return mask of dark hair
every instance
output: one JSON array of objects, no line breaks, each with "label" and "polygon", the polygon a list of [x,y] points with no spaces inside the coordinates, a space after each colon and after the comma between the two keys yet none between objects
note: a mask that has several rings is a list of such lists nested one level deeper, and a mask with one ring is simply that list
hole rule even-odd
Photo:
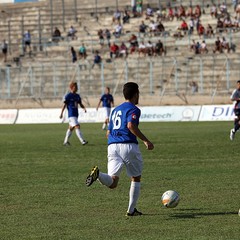
[{"label": "dark hair", "polygon": [[135,94],[139,93],[139,88],[137,83],[131,82],[127,82],[129,83],[124,84],[123,90],[123,94],[125,99],[128,100],[132,99],[135,95]]},{"label": "dark hair", "polygon": [[240,83],[240,80],[238,80],[237,83]]}]

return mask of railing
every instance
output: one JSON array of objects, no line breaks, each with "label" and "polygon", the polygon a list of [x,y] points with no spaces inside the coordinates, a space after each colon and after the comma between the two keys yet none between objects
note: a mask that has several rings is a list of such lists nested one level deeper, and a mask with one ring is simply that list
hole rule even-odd
[{"label": "railing", "polygon": [[104,62],[100,65],[93,68],[91,63],[86,63],[55,65],[57,64],[42,65],[38,64],[33,66],[25,67],[10,67],[0,68],[0,99],[38,98],[42,99],[55,98],[60,98],[67,92],[69,81],[74,80],[78,82],[79,90],[83,96],[87,97],[96,96],[103,92],[105,86],[110,86],[114,95],[121,95],[122,85],[128,81],[136,81],[140,86],[142,95],[164,96],[184,94],[185,96],[194,94],[199,95],[208,95],[213,99],[215,95],[229,93],[235,87],[235,83],[240,77],[240,58],[229,59],[223,55],[213,56],[212,57],[202,58],[200,55],[193,58],[184,59],[170,58],[142,58],[126,61],[122,59],[117,59],[111,62]]}]

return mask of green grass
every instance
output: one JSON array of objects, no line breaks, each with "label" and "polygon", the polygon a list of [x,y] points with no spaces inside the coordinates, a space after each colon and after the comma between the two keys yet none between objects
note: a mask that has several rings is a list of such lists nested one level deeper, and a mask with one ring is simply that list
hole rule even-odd
[{"label": "green grass", "polygon": [[[71,147],[63,147],[62,142],[68,125],[0,125],[0,239],[14,240],[35,239],[124,239],[129,240],[154,239],[202,239],[240,239],[240,218],[237,213],[240,206],[240,160],[239,151],[240,135],[236,135],[235,142],[229,142],[229,131],[232,126],[232,122],[210,122],[208,123],[141,123],[140,127],[155,145],[154,151],[147,151],[141,142],[140,146],[144,160],[144,168],[141,195],[137,207],[145,214],[140,217],[128,218],[124,217],[128,204],[129,179],[123,171],[117,190],[111,190],[95,182],[89,189],[85,185],[85,179],[93,165],[97,164],[102,171],[106,171],[107,159],[107,147],[105,134],[101,129],[101,124],[82,124],[82,130],[84,135],[89,142],[87,146],[81,146],[74,133],[71,140]],[[178,190],[182,199],[176,209],[164,209],[161,204],[161,196],[163,192],[170,189]]]}]

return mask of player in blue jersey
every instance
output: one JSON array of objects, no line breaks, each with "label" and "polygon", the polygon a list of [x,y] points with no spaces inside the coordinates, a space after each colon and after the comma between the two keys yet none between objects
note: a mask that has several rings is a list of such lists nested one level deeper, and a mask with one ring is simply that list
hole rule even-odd
[{"label": "player in blue jersey", "polygon": [[115,106],[114,105],[114,99],[112,95],[110,93],[110,89],[111,88],[107,87],[105,88],[105,92],[101,97],[97,106],[96,110],[98,111],[99,108],[102,101],[102,106],[104,109],[105,118],[105,122],[103,124],[102,129],[105,130],[107,125],[108,125],[109,121],[110,111],[111,113],[111,107]]},{"label": "player in blue jersey", "polygon": [[234,114],[235,112],[234,128],[230,130],[230,140],[234,141],[235,133],[239,130],[240,126],[240,80],[238,80],[237,83],[237,87],[233,92],[230,98],[233,101],[235,101]]},{"label": "player in blue jersey", "polygon": [[139,92],[138,85],[133,82],[127,82],[123,88],[123,94],[126,101],[113,110],[110,117],[110,122],[107,133],[108,137],[108,174],[100,172],[97,166],[92,169],[86,180],[86,185],[89,186],[98,179],[100,183],[112,189],[117,187],[120,174],[125,165],[129,177],[131,177],[131,184],[129,194],[129,205],[127,211],[126,216],[137,216],[143,214],[137,210],[136,207],[140,192],[140,183],[142,172],[143,162],[137,139],[138,138],[142,140],[148,150],[152,150],[154,146],[140,130],[138,127],[139,123],[139,119],[141,114],[140,110],[137,106],[139,98]]},{"label": "player in blue jersey", "polygon": [[86,145],[88,142],[84,140],[82,134],[80,130],[80,125],[78,121],[78,103],[82,109],[86,112],[86,109],[82,102],[81,98],[79,94],[77,94],[78,87],[76,82],[70,82],[69,89],[70,87],[70,91],[69,93],[65,95],[64,102],[64,104],[61,111],[60,118],[61,119],[62,119],[64,110],[67,106],[69,122],[69,127],[66,133],[66,134],[63,145],[64,143],[65,147],[66,145],[70,145],[69,140],[72,134],[72,132],[75,128],[76,134],[82,145]]}]

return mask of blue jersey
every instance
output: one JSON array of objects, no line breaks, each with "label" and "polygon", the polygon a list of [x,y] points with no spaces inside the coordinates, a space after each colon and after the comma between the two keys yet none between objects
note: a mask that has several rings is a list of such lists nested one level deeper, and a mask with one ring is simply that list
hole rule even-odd
[{"label": "blue jersey", "polygon": [[68,112],[68,117],[78,117],[78,105],[81,101],[81,99],[80,95],[76,93],[72,93],[71,92],[67,94],[66,95],[64,101],[64,102],[67,106]]},{"label": "blue jersey", "polygon": [[102,102],[102,106],[105,107],[111,108],[111,104],[113,101],[113,96],[110,94],[103,94],[100,99]]},{"label": "blue jersey", "polygon": [[109,145],[113,143],[138,143],[137,138],[128,128],[127,126],[128,122],[130,122],[134,123],[138,126],[141,113],[140,109],[133,104],[129,102],[125,102],[120,105],[113,110],[110,117],[110,121],[108,130],[110,131],[109,135],[108,136],[108,143]]}]

